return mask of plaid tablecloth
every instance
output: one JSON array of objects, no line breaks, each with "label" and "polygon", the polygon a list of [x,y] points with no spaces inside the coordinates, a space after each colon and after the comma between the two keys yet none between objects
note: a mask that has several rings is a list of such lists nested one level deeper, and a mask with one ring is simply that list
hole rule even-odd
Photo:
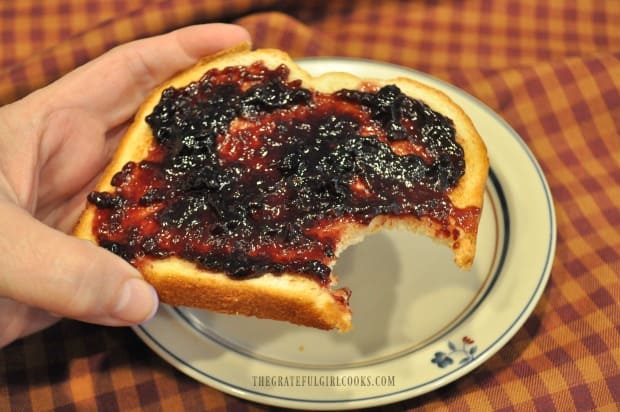
[{"label": "plaid tablecloth", "polygon": [[[557,251],[549,284],[532,316],[505,347],[472,373],[434,392],[386,408],[390,410],[530,410],[551,411],[619,410],[620,398],[620,5],[617,0],[555,1],[518,0],[308,1],[231,0],[193,1],[1,0],[0,5],[0,104],[9,102],[49,82],[117,44],[198,22],[234,21],[250,29],[257,47],[276,46],[296,56],[355,56],[400,64],[435,75],[471,93],[500,114],[525,140],[541,164],[554,197],[558,226]],[[184,376],[153,353],[127,328],[107,328],[65,320],[53,327],[0,349],[0,410],[264,410],[269,408],[229,396]]]}]

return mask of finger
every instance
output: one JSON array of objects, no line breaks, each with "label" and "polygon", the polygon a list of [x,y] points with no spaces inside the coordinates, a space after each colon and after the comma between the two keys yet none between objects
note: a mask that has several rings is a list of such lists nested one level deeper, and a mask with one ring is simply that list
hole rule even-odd
[{"label": "finger", "polygon": [[72,105],[88,108],[103,118],[110,127],[116,126],[131,117],[138,106],[152,89],[176,73],[194,64],[201,57],[240,43],[250,41],[250,36],[244,28],[235,25],[215,23],[188,27],[166,34],[128,43],[112,50],[71,73],[52,85],[55,96],[63,97],[49,99],[52,108],[62,105]]},{"label": "finger", "polygon": [[6,203],[0,204],[0,254],[3,258],[3,264],[0,268],[0,295],[28,305],[37,307],[62,316],[107,325],[127,325],[140,323],[150,318],[155,312],[158,302],[153,288],[144,281],[137,270],[120,258],[89,242],[66,235],[37,221],[21,209]]},{"label": "finger", "polygon": [[[67,210],[78,205],[80,210],[83,210],[85,196],[93,187],[104,167],[108,163],[126,128],[126,123],[121,127],[106,130],[100,119],[88,111],[77,109],[59,111],[48,119],[47,128],[43,140],[47,142],[40,151],[41,159],[45,159],[39,173],[38,199],[35,217],[49,225],[64,231],[71,230],[66,225],[60,226],[60,221],[69,221],[72,227],[76,220],[68,220],[72,210]],[[55,149],[48,155],[50,146]],[[80,119],[79,123],[72,119]]]}]

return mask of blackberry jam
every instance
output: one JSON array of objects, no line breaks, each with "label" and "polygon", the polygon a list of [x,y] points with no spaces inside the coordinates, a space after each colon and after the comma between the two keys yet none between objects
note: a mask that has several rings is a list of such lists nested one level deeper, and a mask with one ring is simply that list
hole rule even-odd
[{"label": "blackberry jam", "polygon": [[239,279],[270,273],[295,273],[312,277],[322,283],[327,282],[337,243],[342,235],[341,223],[367,224],[378,215],[428,217],[447,227],[449,217],[463,214],[450,203],[448,194],[464,173],[463,149],[456,141],[453,122],[421,102],[404,95],[396,85],[362,91],[344,90],[328,94],[304,88],[299,80],[289,80],[289,70],[284,65],[272,70],[259,63],[249,66],[210,70],[199,80],[179,89],[167,88],[147,120],[156,142],[145,159],[139,163],[129,162],[113,178],[114,193],[92,192],[87,199],[97,207],[94,231],[99,244],[138,266],[143,258],[181,257],[211,271],[222,272]]}]

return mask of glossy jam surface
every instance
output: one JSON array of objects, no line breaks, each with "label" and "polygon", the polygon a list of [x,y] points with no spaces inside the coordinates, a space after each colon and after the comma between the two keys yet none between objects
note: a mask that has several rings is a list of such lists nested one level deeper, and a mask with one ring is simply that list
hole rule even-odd
[{"label": "glossy jam surface", "polygon": [[144,161],[127,163],[113,178],[114,193],[92,192],[87,199],[97,207],[94,231],[101,245],[137,265],[143,257],[161,258],[176,255],[213,271],[223,272],[234,278],[245,278],[268,273],[299,273],[327,282],[336,246],[342,234],[341,224],[349,222],[367,224],[377,215],[428,217],[448,228],[448,218],[464,215],[453,207],[447,195],[464,173],[463,150],[455,141],[455,131],[451,120],[433,111],[423,103],[407,97],[394,85],[362,91],[342,90],[330,95],[303,88],[300,81],[288,81],[289,70],[284,66],[271,70],[257,63],[248,67],[234,67],[209,71],[200,80],[180,89],[168,88],[146,120],[153,132],[156,143]]}]

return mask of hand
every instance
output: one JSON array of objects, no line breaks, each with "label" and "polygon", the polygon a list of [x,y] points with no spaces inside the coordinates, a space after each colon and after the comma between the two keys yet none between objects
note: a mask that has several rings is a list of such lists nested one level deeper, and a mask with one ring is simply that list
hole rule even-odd
[{"label": "hand", "polygon": [[126,44],[116,48],[51,84],[12,104],[0,108],[0,348],[18,338],[47,327],[63,316],[104,325],[130,325],[146,321],[155,313],[158,303],[156,293],[142,278],[138,271],[122,259],[91,243],[68,235],[85,204],[86,195],[90,191],[139,105],[153,88],[177,72],[192,65],[202,56],[250,39],[248,33],[238,26],[218,24],[187,27],[168,34]]}]

